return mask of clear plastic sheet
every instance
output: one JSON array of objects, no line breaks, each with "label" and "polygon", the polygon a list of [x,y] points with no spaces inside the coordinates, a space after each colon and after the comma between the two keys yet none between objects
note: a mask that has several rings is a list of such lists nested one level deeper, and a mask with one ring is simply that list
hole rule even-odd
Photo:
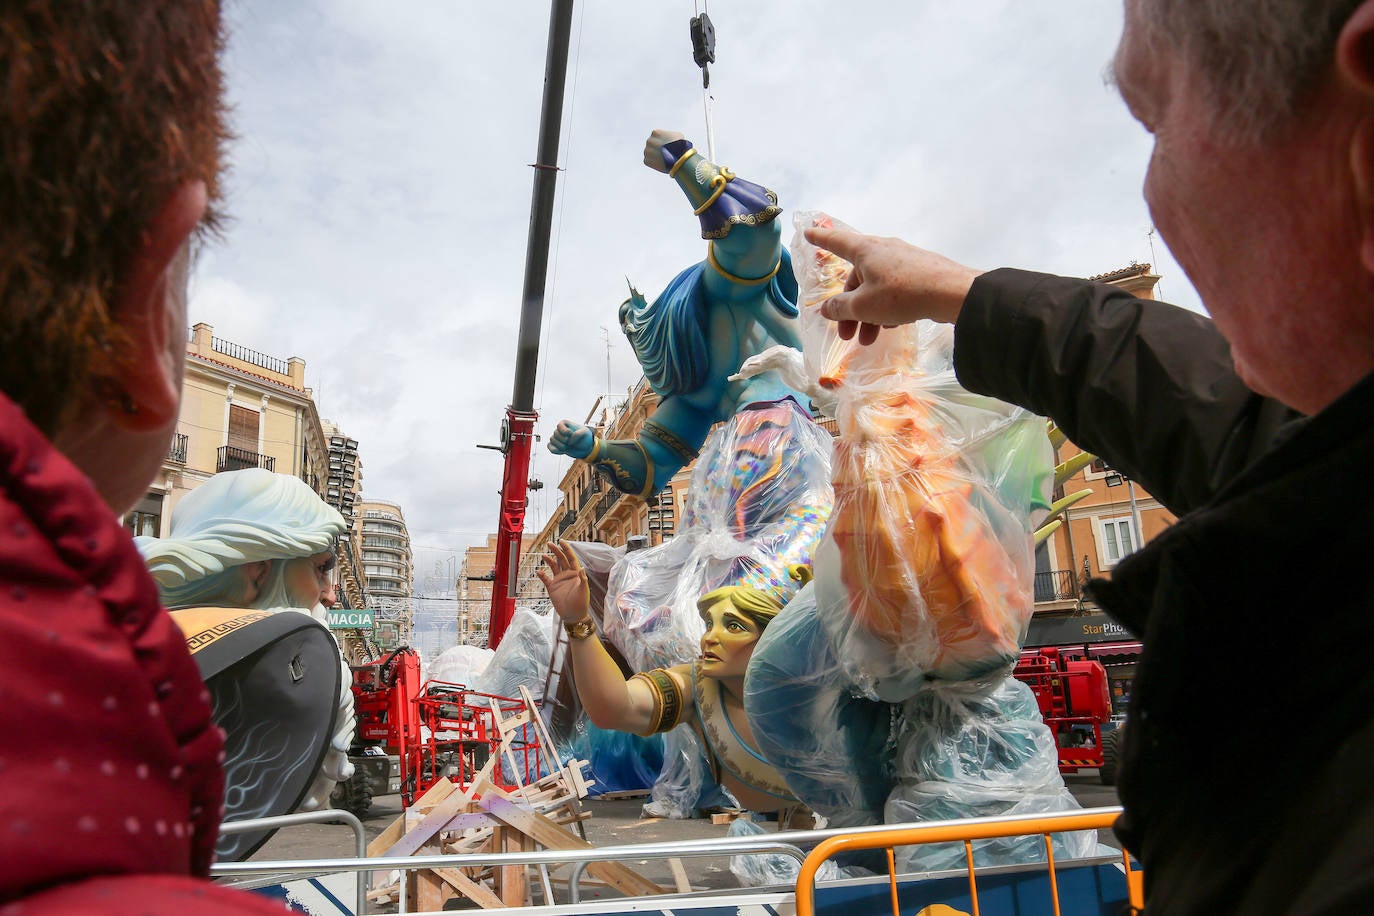
[{"label": "clear plastic sheet", "polygon": [[883,807],[892,788],[892,706],[860,695],[840,664],[818,613],[813,582],[804,587],[766,628],[751,659],[745,684],[745,706],[758,750],[782,773],[790,789],[833,828],[883,823]]},{"label": "clear plastic sheet", "polygon": [[996,670],[1017,656],[1032,610],[1032,522],[1047,509],[1053,470],[1052,453],[1042,420],[1019,408],[963,390],[954,377],[951,327],[926,321],[884,330],[870,347],[839,339],[833,323],[819,316],[819,303],[844,287],[848,263],[807,243],[799,228],[831,221],[822,214],[801,213],[791,250],[800,288],[800,322],[807,368],[821,388],[833,393],[838,430],[833,461],[834,508],[824,544],[816,556],[817,599],[838,651],[853,681],[875,697],[897,702],[911,696],[926,679],[961,680]]},{"label": "clear plastic sheet", "polygon": [[626,554],[611,570],[602,631],[636,670],[685,663],[698,655],[703,626],[695,605],[699,596],[724,585],[737,584],[778,589],[789,596],[796,586],[787,575],[789,565],[809,563],[825,526],[832,500],[829,484],[831,437],[791,400],[744,409],[713,432],[699,454],[688,491],[688,501],[675,537],[663,544]]},{"label": "clear plastic sheet", "polygon": [[[804,365],[838,425],[833,474],[835,500],[829,527],[814,556],[815,578],[767,628],[755,652],[746,681],[745,704],[759,749],[783,774],[795,794],[836,827],[1076,809],[1058,771],[1056,747],[1027,688],[1008,676],[1033,609],[1031,530],[1047,508],[1053,468],[1044,422],[1023,410],[964,391],[953,377],[951,329],[927,322],[883,331],[871,348],[839,340],[832,323],[818,316],[819,301],[843,288],[848,265],[806,243],[798,231],[792,256],[800,284]],[[1038,840],[979,843],[979,863],[1018,864],[1044,858]],[[902,853],[904,868],[921,871],[952,865],[947,847],[916,847]],[[1069,857],[1093,853],[1096,835],[1088,832],[1056,840],[1057,853]],[[826,218],[818,214],[799,214],[799,228]]]},{"label": "clear plastic sheet", "polygon": [[700,816],[700,811],[718,807],[738,807],[737,802],[727,790],[715,782],[696,733],[688,725],[681,725],[663,735],[663,764],[658,777],[651,788],[650,801],[642,805],[642,816],[678,819],[689,819]]},{"label": "clear plastic sheet", "polygon": [[[1042,721],[1033,695],[1027,686],[1006,674],[995,674],[981,680],[933,685],[906,703],[901,711],[895,772],[898,781],[886,806],[886,820],[892,823],[974,817],[1051,813],[1079,808],[1059,774],[1055,739]],[[1043,839],[1035,836],[975,841],[975,865],[1016,864],[1045,861]],[[898,865],[913,871],[962,867],[965,859],[962,844],[938,844],[898,849]],[[1054,835],[1055,858],[1079,858],[1096,852],[1095,830]]]},{"label": "clear plastic sheet", "polygon": [[598,728],[585,717],[580,717],[574,726],[566,744],[574,758],[587,760],[594,782],[590,794],[597,795],[612,792],[649,789],[655,782],[661,770],[663,761],[663,737],[657,736],[643,737],[628,733]]},{"label": "clear plastic sheet", "polygon": [[[611,569],[602,621],[602,638],[613,645],[636,672],[688,662],[699,654],[703,625],[695,606],[699,596],[728,583],[775,588],[788,595],[795,586],[785,570],[794,563],[809,563],[830,511],[830,437],[794,402],[786,400],[747,408],[716,429],[701,450],[688,491],[688,502],[675,537],[663,544],[625,554]],[[653,790],[654,814],[689,818],[698,809],[728,803],[707,774],[696,737],[680,726],[665,741],[663,772]]]},{"label": "clear plastic sheet", "polygon": [[[800,871],[800,863],[790,856],[777,853],[737,854],[730,858],[729,869],[744,887],[761,887],[779,885],[793,886]],[[733,820],[725,835],[730,837],[747,836],[760,836],[770,832],[745,816]],[[821,865],[816,877],[816,881],[827,881],[842,877],[842,869],[831,859]]]},{"label": "clear plastic sheet", "polygon": [[[514,699],[520,698],[519,688],[522,684],[530,689],[536,701],[540,701],[552,654],[554,617],[550,611],[540,612],[526,606],[517,606],[507,629],[488,666],[468,687],[476,691]],[[532,724],[526,724],[518,740],[533,743],[539,739]],[[546,758],[541,761],[540,777],[552,772],[552,761]],[[501,763],[507,779],[512,779],[517,775],[510,772],[508,760]]]},{"label": "clear plastic sheet", "polygon": [[444,650],[425,670],[424,676],[425,680],[437,680],[455,684],[472,685],[491,663],[495,653],[487,648],[469,645],[457,645]]}]

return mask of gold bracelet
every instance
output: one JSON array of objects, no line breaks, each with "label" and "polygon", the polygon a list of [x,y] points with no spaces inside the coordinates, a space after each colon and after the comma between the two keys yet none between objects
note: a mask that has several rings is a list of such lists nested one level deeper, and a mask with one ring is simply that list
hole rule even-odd
[{"label": "gold bracelet", "polygon": [[637,438],[633,443],[639,450],[645,463],[645,474],[646,478],[643,490],[639,493],[639,497],[646,500],[656,492],[654,485],[655,467],[654,463],[646,448]]},{"label": "gold bracelet", "polygon": [[673,164],[668,173],[669,177],[675,178],[677,173],[691,156],[698,154],[695,147],[691,147]]},{"label": "gold bracelet", "polygon": [[729,181],[736,177],[727,169],[722,167],[719,173],[711,179],[710,185],[713,190],[704,203],[694,209],[694,215],[700,215],[711,207],[722,195]]},{"label": "gold bracelet", "polygon": [[709,243],[708,248],[708,263],[714,270],[726,279],[739,284],[749,286],[763,284],[773,279],[780,270],[781,258],[769,273],[759,278],[746,278],[738,276],[724,269],[719,263],[714,254],[714,243]]},{"label": "gold bracelet", "polygon": [[590,463],[594,463],[599,455],[603,440],[593,432],[594,443],[591,450],[584,460]]},{"label": "gold bracelet", "polygon": [[640,681],[645,684],[650,693],[651,703],[650,721],[647,727],[640,735],[646,737],[657,733],[663,716],[663,696],[658,684],[646,673],[637,673],[630,678],[631,681]]},{"label": "gold bracelet", "polygon": [[573,640],[583,640],[588,638],[596,632],[595,622],[589,614],[575,622],[564,621],[563,626],[568,636]]}]

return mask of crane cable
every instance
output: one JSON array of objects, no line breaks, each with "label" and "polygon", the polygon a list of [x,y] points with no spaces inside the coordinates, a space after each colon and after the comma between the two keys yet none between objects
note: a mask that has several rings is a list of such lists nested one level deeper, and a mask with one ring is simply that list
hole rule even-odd
[{"label": "crane cable", "polygon": [[694,10],[696,14],[690,22],[690,31],[693,48],[693,59],[702,72],[702,88],[708,158],[712,162],[717,162],[714,145],[711,104],[713,98],[710,93],[709,63],[715,63],[715,30],[710,18],[707,0],[701,0],[700,5],[694,0]]}]

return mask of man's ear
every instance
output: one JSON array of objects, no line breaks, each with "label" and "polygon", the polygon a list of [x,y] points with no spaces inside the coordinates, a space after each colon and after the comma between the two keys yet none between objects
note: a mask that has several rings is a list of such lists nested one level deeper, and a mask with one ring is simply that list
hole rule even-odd
[{"label": "man's ear", "polygon": [[1374,0],[1364,0],[1346,22],[1337,40],[1335,61],[1337,74],[1342,84],[1360,98],[1362,111],[1352,135],[1350,153],[1350,163],[1356,194],[1356,204],[1361,226],[1360,256],[1366,270],[1374,275]]},{"label": "man's ear", "polygon": [[253,561],[242,565],[242,569],[244,578],[245,594],[242,600],[246,604],[250,604],[255,601],[262,592],[263,586],[270,568],[270,563],[266,561]]},{"label": "man's ear", "polygon": [[189,238],[199,224],[208,205],[205,183],[196,179],[177,186],[147,224],[134,251],[122,271],[110,309],[118,334],[110,366],[102,373],[118,394],[108,406],[113,423],[131,430],[157,430],[176,420],[180,401],[183,349],[173,346],[172,339],[185,337],[185,287],[189,265]]}]

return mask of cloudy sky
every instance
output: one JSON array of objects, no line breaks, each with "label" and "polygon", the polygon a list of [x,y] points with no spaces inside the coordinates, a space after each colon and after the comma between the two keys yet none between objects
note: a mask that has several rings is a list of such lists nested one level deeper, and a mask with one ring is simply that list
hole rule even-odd
[{"label": "cloudy sky", "polygon": [[[483,540],[496,527],[503,458],[476,445],[494,442],[511,393],[549,16],[548,3],[524,0],[479,4],[450,0],[235,0],[228,66],[235,127],[226,242],[202,256],[194,284],[190,318],[214,325],[216,335],[275,356],[303,358],[322,414],[361,442],[365,495],[401,503],[417,549],[417,585],[452,553]],[[1017,266],[1088,276],[1143,261],[1156,264],[1164,298],[1198,309],[1196,296],[1152,229],[1139,193],[1150,145],[1104,77],[1122,24],[1116,0],[1064,0],[1042,5],[991,0],[824,3],[813,0],[716,0],[707,7],[718,31],[711,106],[717,160],[773,189],[788,209],[822,209],[864,231],[900,236],[978,267]],[[689,207],[670,179],[641,165],[643,141],[653,127],[679,129],[704,147],[706,123],[699,72],[692,60],[687,22],[700,7],[686,0],[583,0],[575,12],[536,403],[545,438],[562,416],[584,420],[599,395],[633,386],[640,372],[614,318],[629,278],[649,296],[705,252]],[[527,530],[538,530],[557,506],[557,482],[569,464],[539,446],[531,470],[547,486],[532,496]]]}]

